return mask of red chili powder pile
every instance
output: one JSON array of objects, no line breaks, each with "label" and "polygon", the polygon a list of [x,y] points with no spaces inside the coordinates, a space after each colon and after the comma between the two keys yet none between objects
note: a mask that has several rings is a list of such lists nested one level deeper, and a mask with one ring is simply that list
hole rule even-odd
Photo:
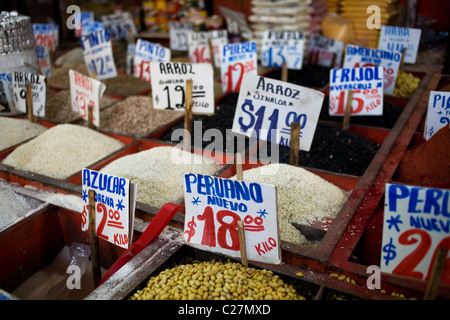
[{"label": "red chili powder pile", "polygon": [[406,152],[397,170],[394,180],[400,182],[407,184],[430,187],[446,188],[450,187],[450,127],[446,125],[425,142],[411,150]]}]

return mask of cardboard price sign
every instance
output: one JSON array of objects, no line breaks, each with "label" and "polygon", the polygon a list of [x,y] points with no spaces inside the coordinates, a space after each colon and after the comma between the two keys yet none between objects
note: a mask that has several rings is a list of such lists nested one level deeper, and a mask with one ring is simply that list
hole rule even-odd
[{"label": "cardboard price sign", "polygon": [[212,65],[208,63],[201,63],[197,64],[170,62],[163,63],[155,62],[151,62],[150,69],[152,81],[153,105],[155,109],[163,109],[181,111],[185,111],[186,97],[185,87],[186,85],[186,80],[193,80],[192,97],[192,112],[196,114],[214,114],[214,106],[213,72]]},{"label": "cardboard price sign", "polygon": [[210,49],[213,49],[214,66],[219,67],[221,62],[220,55],[220,50],[221,46],[227,44],[228,40],[226,30],[214,30],[206,32],[195,32],[193,31],[188,34],[188,49],[189,61],[192,63],[211,63],[211,54]]},{"label": "cardboard price sign", "polygon": [[446,92],[430,91],[429,99],[424,130],[424,139],[427,140],[434,134],[438,131],[445,126],[449,125],[450,121],[450,92]]},{"label": "cardboard price sign", "polygon": [[123,248],[127,249],[131,242],[133,231],[135,204],[137,186],[133,184],[127,179],[87,169],[82,169],[82,199],[84,203],[82,214],[82,223],[81,227],[82,231],[88,231],[88,226],[89,198],[88,194],[91,189],[95,191],[95,215],[96,235],[101,238]]},{"label": "cardboard price sign", "polygon": [[251,74],[245,74],[239,95],[233,123],[232,131],[238,133],[287,146],[290,146],[291,123],[295,122],[300,124],[300,136],[301,138],[300,149],[309,151],[314,135],[324,97],[323,93],[315,90],[277,80],[267,78]]},{"label": "cardboard price sign", "polygon": [[243,43],[233,43],[222,46],[221,55],[222,59],[221,68],[221,75],[223,92],[239,92],[244,73],[257,74],[257,47],[255,42],[245,42]]},{"label": "cardboard price sign", "polygon": [[23,112],[27,112],[26,87],[26,83],[30,83],[32,91],[33,111],[33,115],[40,117],[45,117],[46,88],[45,77],[41,75],[23,72],[13,72],[12,82],[13,94],[15,105],[18,111]]},{"label": "cardboard price sign", "polygon": [[83,34],[83,27],[84,25],[94,21],[94,14],[91,10],[86,12],[82,12],[76,13],[74,14],[75,30],[75,36],[78,37],[83,36],[81,35],[86,35],[86,33]]},{"label": "cardboard price sign", "polygon": [[343,55],[345,43],[334,39],[328,38],[317,33],[313,33],[310,37],[308,51],[308,59],[307,63],[310,65],[317,65],[326,67],[337,68],[341,67],[342,55]]},{"label": "cardboard price sign", "polygon": [[170,21],[169,24],[170,47],[171,50],[184,51],[188,51],[188,34],[194,30],[193,24],[189,23],[181,23],[173,21]]},{"label": "cardboard price sign", "polygon": [[261,53],[261,64],[265,67],[274,67],[281,68],[285,62],[287,64],[287,68],[300,70],[302,68],[305,37],[302,32],[294,31],[265,31],[263,35]]},{"label": "cardboard price sign", "polygon": [[[438,247],[443,247],[447,249],[450,247],[450,209],[449,204],[450,190],[391,184],[386,184],[386,189],[381,259],[381,271],[424,280],[430,279],[434,258],[436,256]],[[447,257],[441,283],[450,285],[450,259]]]},{"label": "cardboard price sign", "polygon": [[383,82],[383,89],[384,94],[393,95],[397,76],[401,61],[402,54],[401,52],[381,50],[355,46],[356,45],[347,45],[347,46],[343,68],[355,68],[373,66],[380,66],[384,67]]},{"label": "cardboard price sign", "polygon": [[97,31],[85,36],[80,36],[80,42],[84,55],[84,59],[91,76],[94,71],[97,78],[100,80],[116,77],[117,73],[112,53],[112,46],[109,34],[107,30],[103,29],[104,30]]},{"label": "cardboard price sign", "polygon": [[184,189],[186,208],[184,234],[184,238],[190,246],[204,250],[223,254],[233,257],[240,257],[240,250],[238,230],[237,224],[239,220],[243,221],[246,243],[247,260],[258,261],[275,264],[281,264],[281,254],[279,241],[275,186],[220,178],[206,175],[187,173],[184,177]]},{"label": "cardboard price sign", "polygon": [[419,48],[421,33],[421,29],[407,28],[402,27],[386,26],[381,27],[379,42],[378,43],[378,49],[381,50],[395,51],[401,53],[405,47],[405,55],[403,59],[403,63],[409,63],[413,64],[416,62],[417,54]]},{"label": "cardboard price sign", "polygon": [[366,115],[383,115],[383,67],[379,66],[377,67],[354,68],[334,69],[330,70],[329,112],[330,115],[340,116],[344,115],[349,90],[353,92],[351,116]]},{"label": "cardboard price sign", "polygon": [[106,85],[95,79],[88,77],[73,70],[69,70],[70,87],[72,108],[73,111],[78,113],[83,119],[88,120],[88,105],[92,106],[93,110],[92,114],[93,116],[92,122],[95,126],[100,127],[100,115],[99,106],[101,97],[106,89]]},{"label": "cardboard price sign", "polygon": [[150,65],[150,61],[163,62],[169,62],[171,58],[171,52],[169,49],[157,44],[152,43],[146,40],[138,39],[136,44],[134,57],[133,62],[133,75],[147,82],[151,82]]}]

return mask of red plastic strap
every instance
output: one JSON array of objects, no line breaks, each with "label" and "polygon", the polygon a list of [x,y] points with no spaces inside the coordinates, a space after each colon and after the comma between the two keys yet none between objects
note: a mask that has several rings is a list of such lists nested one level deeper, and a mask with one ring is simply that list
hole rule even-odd
[{"label": "red plastic strap", "polygon": [[160,210],[136,242],[131,245],[118,259],[115,263],[111,266],[103,277],[99,284],[100,285],[104,282],[117,271],[128,262],[148,245],[152,241],[157,238],[179,209],[181,206],[177,204],[171,203],[166,203]]}]

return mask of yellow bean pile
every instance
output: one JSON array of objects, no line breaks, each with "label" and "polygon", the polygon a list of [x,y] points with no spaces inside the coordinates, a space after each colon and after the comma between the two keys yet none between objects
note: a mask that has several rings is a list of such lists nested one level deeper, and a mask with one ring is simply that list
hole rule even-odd
[{"label": "yellow bean pile", "polygon": [[145,288],[139,290],[130,297],[131,300],[264,300],[304,300],[305,298],[297,293],[294,288],[286,283],[271,271],[263,269],[262,270],[243,266],[239,263],[229,262],[213,261],[195,261],[190,264],[179,265],[171,269],[167,269],[163,271],[158,275],[150,278]]},{"label": "yellow bean pile", "polygon": [[393,95],[397,97],[408,97],[412,95],[419,85],[420,81],[420,78],[416,77],[411,73],[408,73],[401,70],[398,71],[398,72],[396,84],[394,90]]}]

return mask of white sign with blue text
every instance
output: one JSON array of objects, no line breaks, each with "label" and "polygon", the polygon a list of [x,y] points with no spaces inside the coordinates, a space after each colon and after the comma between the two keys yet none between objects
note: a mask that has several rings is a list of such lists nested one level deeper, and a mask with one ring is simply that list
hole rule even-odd
[{"label": "white sign with blue text", "polygon": [[95,215],[96,235],[101,238],[123,248],[127,249],[132,241],[134,219],[135,205],[137,186],[133,184],[127,179],[83,168],[82,173],[82,199],[84,203],[82,214],[82,223],[81,227],[82,231],[88,231],[89,223],[89,190],[95,190]]},{"label": "white sign with blue text", "polygon": [[376,67],[353,68],[331,69],[330,72],[329,111],[329,115],[344,116],[349,91],[353,92],[351,111],[351,116],[364,115],[383,115],[383,67],[378,66]]},{"label": "white sign with blue text", "polygon": [[346,48],[345,59],[344,58],[343,68],[355,68],[373,66],[381,66],[384,68],[383,81],[383,89],[384,94],[393,95],[397,76],[401,60],[402,54],[401,52],[372,49],[348,44]]},{"label": "white sign with blue text", "polygon": [[31,83],[32,106],[32,110],[34,115],[40,117],[45,117],[46,93],[46,86],[45,77],[42,75],[24,72],[15,71],[12,75],[13,75],[12,86],[14,95],[14,99],[15,105],[18,111],[24,112],[28,112],[27,105],[27,100],[26,83]]},{"label": "white sign with blue text", "polygon": [[436,133],[440,129],[450,124],[450,92],[430,91],[425,124],[424,131],[424,139],[427,140]]},{"label": "white sign with blue text", "polygon": [[194,27],[192,23],[182,23],[174,21],[169,21],[169,28],[170,48],[171,50],[184,51],[188,51],[188,37],[189,33],[193,31]]},{"label": "white sign with blue text", "polygon": [[227,255],[236,258],[240,257],[240,248],[237,221],[242,220],[245,235],[247,259],[266,263],[281,264],[281,254],[278,227],[276,196],[276,189],[274,185],[263,184],[229,179],[200,174],[186,173],[184,177],[184,193],[186,209],[185,217],[184,236],[185,241],[191,246],[199,249]]},{"label": "white sign with blue text", "polygon": [[138,39],[136,44],[133,62],[133,73],[135,77],[147,82],[151,82],[150,65],[150,61],[163,62],[169,62],[171,58],[171,52],[169,49],[162,46],[142,39]]},{"label": "white sign with blue text", "polygon": [[300,150],[309,151],[311,146],[324,98],[324,94],[316,90],[277,80],[251,74],[244,74],[244,78],[238,99],[232,129],[233,132],[242,134],[286,146],[290,146],[291,123],[295,122],[300,124]]},{"label": "white sign with blue text", "polygon": [[378,49],[381,50],[395,51],[401,53],[405,47],[405,55],[402,62],[412,64],[416,63],[417,55],[420,43],[421,29],[407,28],[403,27],[389,26],[382,26],[381,28],[379,40],[378,45]]},{"label": "white sign with blue text", "polygon": [[309,40],[308,53],[308,59],[307,63],[311,65],[317,65],[326,67],[337,68],[341,67],[342,55],[343,55],[345,43],[334,39],[328,38],[318,33],[312,33]]},{"label": "white sign with blue text", "polygon": [[303,63],[303,56],[305,37],[303,32],[293,31],[265,31],[263,35],[261,51],[261,65],[265,67],[274,67],[281,68],[285,62],[288,69],[292,69],[301,70]]},{"label": "white sign with blue text", "polygon": [[91,77],[94,71],[97,79],[102,80],[115,77],[117,76],[117,72],[113,57],[111,40],[108,32],[105,28],[101,30],[91,33],[85,36],[80,36],[80,41],[84,56],[85,62]]},{"label": "white sign with blue text", "polygon": [[[411,277],[422,280],[429,280],[438,246],[448,248],[450,241],[450,190],[395,184],[386,184],[385,191],[385,204],[383,230],[381,258],[381,271],[403,276]],[[440,282],[450,285],[450,270],[446,267]]]}]

